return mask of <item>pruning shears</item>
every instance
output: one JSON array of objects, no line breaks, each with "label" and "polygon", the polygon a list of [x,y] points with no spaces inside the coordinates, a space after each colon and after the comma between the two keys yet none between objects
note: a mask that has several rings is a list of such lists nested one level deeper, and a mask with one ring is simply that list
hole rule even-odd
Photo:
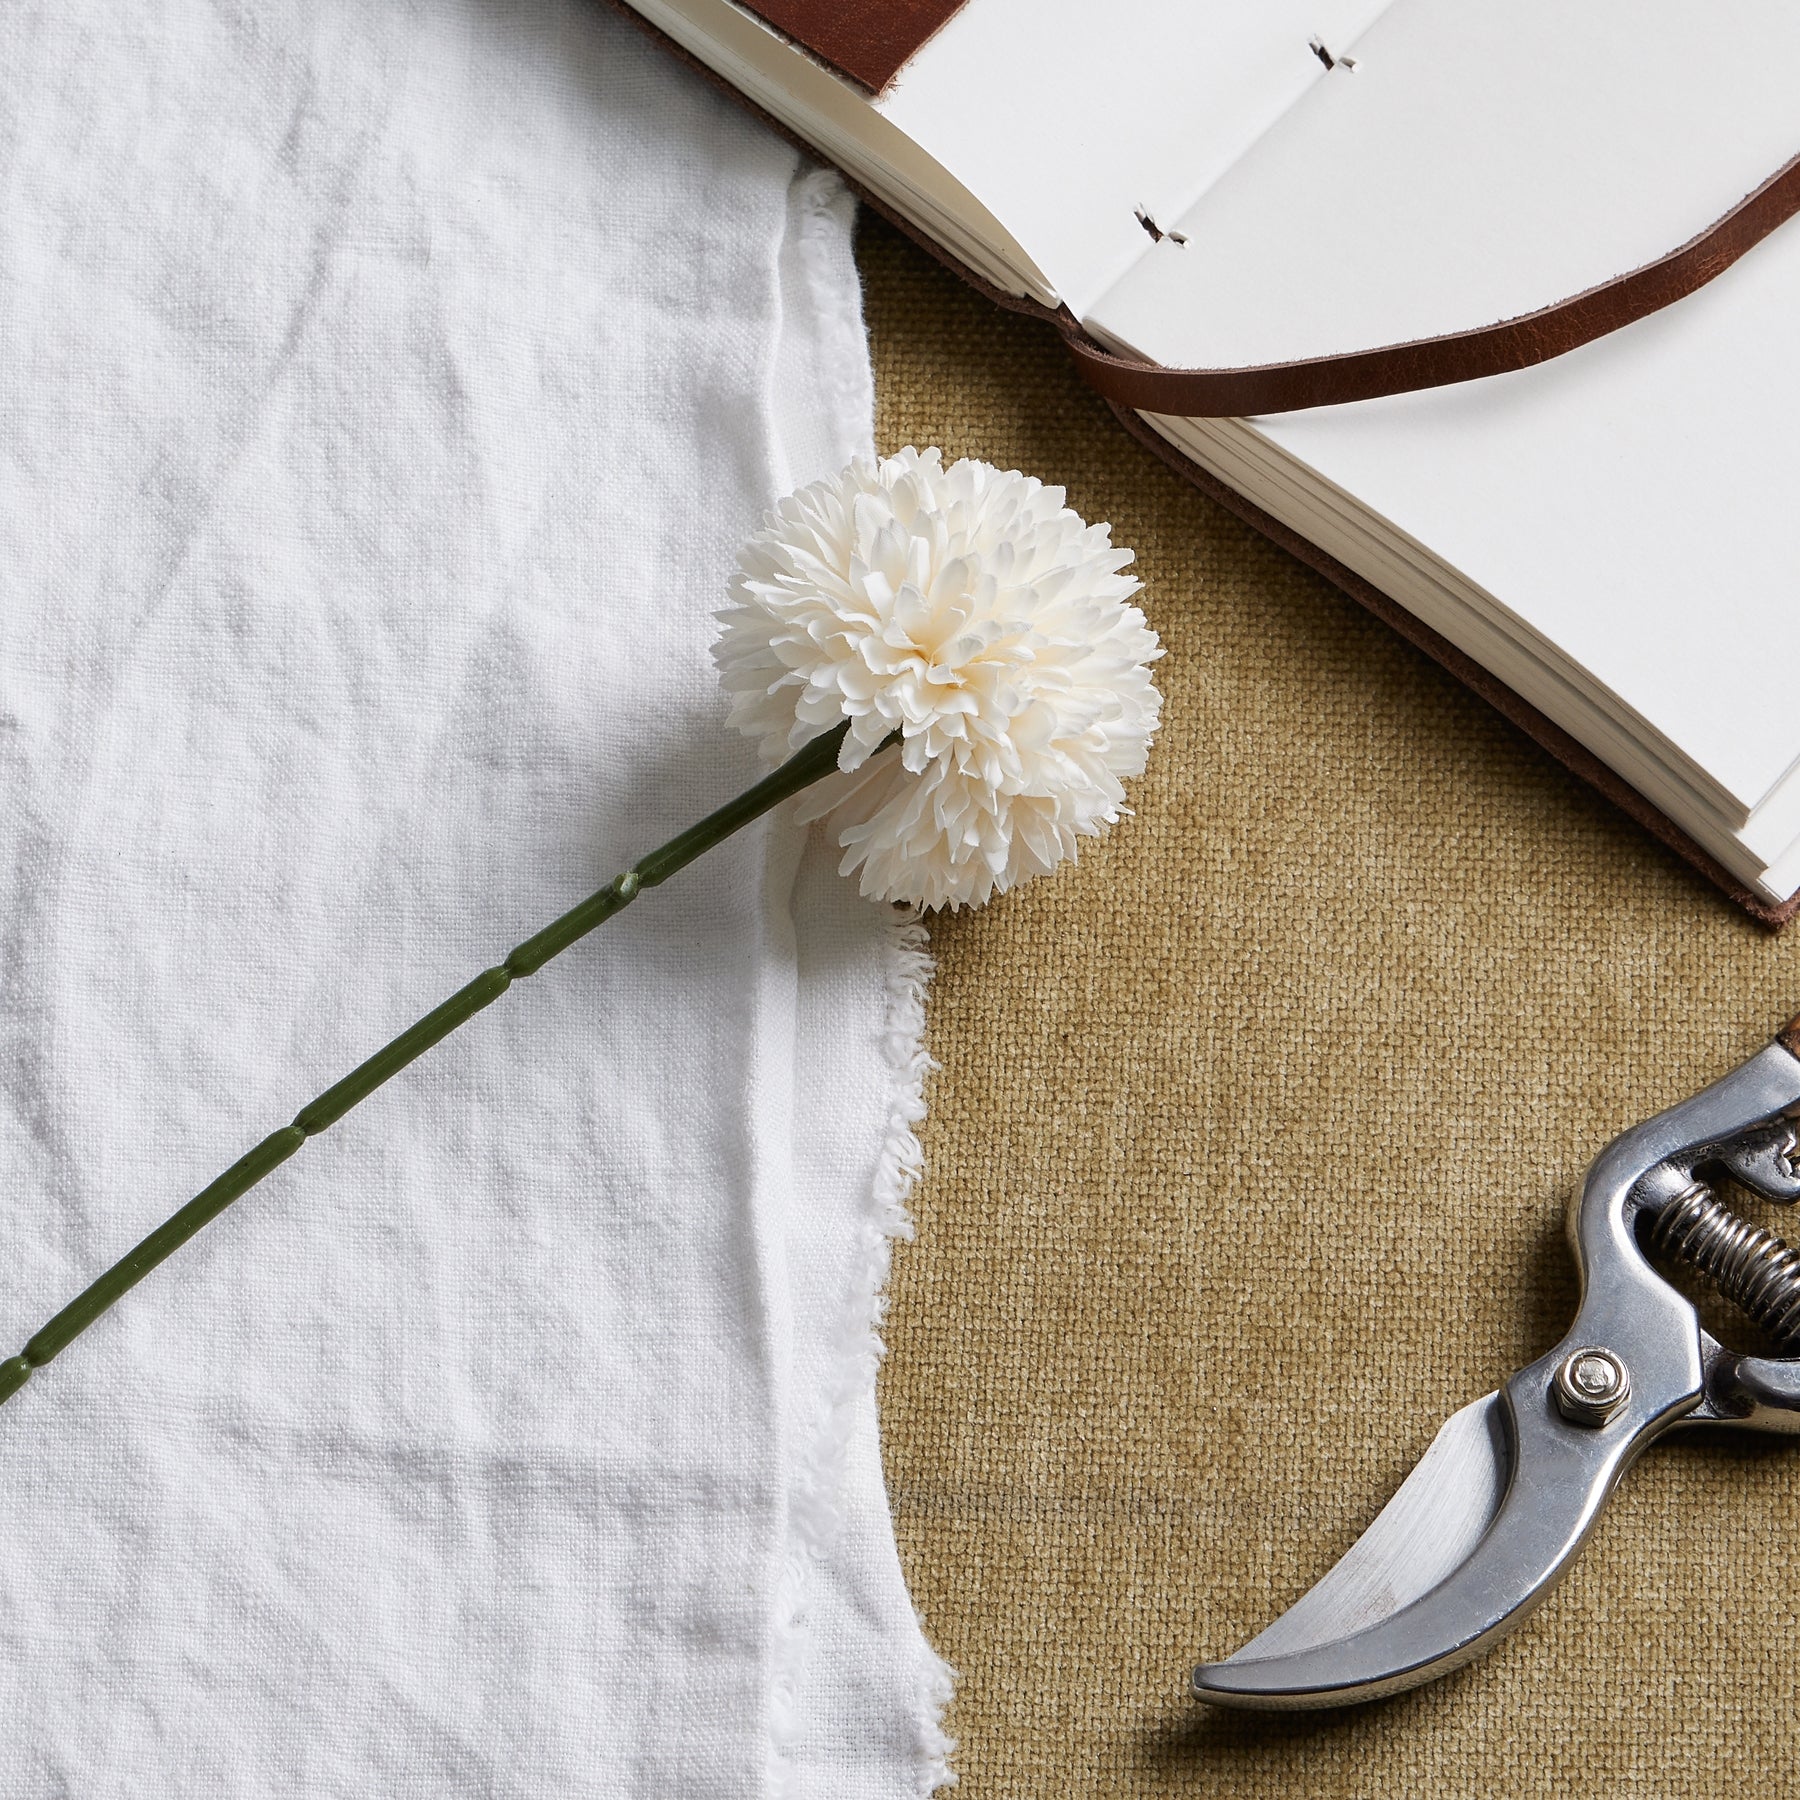
[{"label": "pruning shears", "polygon": [[[1725,1427],[1800,1436],[1800,1353],[1800,1315],[1800,1252],[1734,1213],[1721,1193],[1727,1181],[1778,1204],[1800,1198],[1800,1018],[1766,1048],[1710,1087],[1622,1134],[1598,1155],[1569,1209],[1569,1235],[1583,1285],[1575,1322],[1555,1348],[1449,1418],[1386,1507],[1334,1567],[1278,1619],[1223,1662],[1201,1664],[1192,1675],[1195,1695],[1218,1705],[1272,1709],[1329,1707],[1376,1699],[1428,1681],[1475,1658],[1533,1612],[1581,1549],[1619,1479],[1648,1446],[1675,1427]],[[1694,1306],[1661,1272],[1677,1263],[1699,1272],[1759,1327],[1776,1354],[1738,1354],[1704,1329]]]}]

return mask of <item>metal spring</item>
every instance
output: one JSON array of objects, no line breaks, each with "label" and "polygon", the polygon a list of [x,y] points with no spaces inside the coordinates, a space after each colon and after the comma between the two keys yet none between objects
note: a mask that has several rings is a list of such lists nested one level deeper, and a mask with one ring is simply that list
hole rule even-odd
[{"label": "metal spring", "polygon": [[1783,1348],[1800,1347],[1800,1253],[1769,1231],[1748,1224],[1729,1211],[1704,1183],[1696,1182],[1668,1201],[1658,1212],[1651,1235],[1651,1248],[1689,1263],[1710,1277],[1722,1295],[1740,1308]]}]

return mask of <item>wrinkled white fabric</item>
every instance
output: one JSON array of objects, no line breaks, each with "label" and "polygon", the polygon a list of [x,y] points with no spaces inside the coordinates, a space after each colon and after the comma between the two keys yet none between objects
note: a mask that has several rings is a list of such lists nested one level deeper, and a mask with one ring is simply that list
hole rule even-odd
[{"label": "wrinkled white fabric", "polygon": [[[8,1352],[149,1227],[420,1012],[757,773],[753,748],[729,732],[706,652],[735,548],[776,494],[868,448],[870,388],[842,190],[611,17],[575,0],[20,0],[0,11],[0,1266],[0,1352]],[[713,853],[508,995],[282,1167],[0,1408],[0,1796],[893,1796],[925,1793],[941,1773],[943,1676],[907,1606],[882,1491],[873,1406],[873,1307],[915,1146],[921,948],[780,816]]]}]

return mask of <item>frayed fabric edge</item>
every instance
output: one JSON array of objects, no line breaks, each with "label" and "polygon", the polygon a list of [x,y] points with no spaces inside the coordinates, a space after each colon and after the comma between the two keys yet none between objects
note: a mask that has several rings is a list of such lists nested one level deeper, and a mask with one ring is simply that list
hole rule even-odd
[{"label": "frayed fabric edge", "polygon": [[[886,1349],[879,1333],[886,1317],[893,1241],[914,1239],[916,1228],[907,1204],[923,1170],[923,1152],[916,1130],[926,1117],[925,1085],[937,1065],[925,1047],[925,997],[935,969],[923,916],[916,908],[897,912],[889,927],[886,976],[887,1008],[884,1053],[894,1077],[893,1104],[874,1189],[881,1236],[866,1335],[872,1349],[871,1382]],[[956,1748],[943,1723],[954,1692],[955,1670],[932,1649],[923,1621],[915,1612],[922,1654],[917,1674],[916,1705],[922,1796],[953,1787],[958,1779],[949,1761]]]},{"label": "frayed fabric edge", "polygon": [[[791,1552],[777,1594],[778,1636],[790,1649],[774,1679],[772,1786],[778,1800],[788,1800],[800,1790],[800,1774],[786,1755],[799,1733],[798,1669],[795,1660],[811,1565],[828,1550],[841,1524],[838,1500],[857,1403],[872,1390],[885,1349],[881,1336],[894,1241],[916,1236],[907,1202],[923,1171],[923,1153],[916,1129],[926,1116],[925,1083],[937,1066],[924,1045],[926,994],[935,969],[924,919],[918,910],[895,908],[884,934],[885,1013],[881,1049],[890,1074],[889,1108],[868,1211],[861,1224],[862,1250],[858,1275],[841,1317],[832,1360],[836,1377],[790,1490]],[[954,1692],[955,1672],[933,1649],[915,1610],[920,1645],[914,1687],[917,1797],[953,1788],[959,1782],[950,1762],[956,1747],[943,1722]]]}]

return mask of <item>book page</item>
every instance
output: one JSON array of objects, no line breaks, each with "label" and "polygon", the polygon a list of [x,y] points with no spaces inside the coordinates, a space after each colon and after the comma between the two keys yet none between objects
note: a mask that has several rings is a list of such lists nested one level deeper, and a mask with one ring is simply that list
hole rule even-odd
[{"label": "book page", "polygon": [[1502,9],[1399,0],[1355,43],[1353,60],[1316,82],[1173,224],[1187,241],[1155,244],[1082,316],[1099,335],[1170,367],[1251,365],[1371,348],[1490,324],[1534,311],[1666,255],[1709,225],[1800,151],[1800,5],[1774,0],[1514,0]]},{"label": "book page", "polygon": [[1800,358],[1793,349],[1800,312],[1800,221],[1790,221],[1698,293],[1618,332],[1535,368],[1474,383],[1255,420],[1259,434],[1450,564],[1528,629],[1557,646],[1715,783],[1742,821],[1800,758],[1791,646],[1800,610],[1800,538],[1793,521],[1800,480]]},{"label": "book page", "polygon": [[[1800,150],[1800,8],[1783,1],[1517,0],[1502,11],[1399,0],[1352,49],[1357,65],[1316,84],[1179,222],[1189,241],[1155,245],[1088,316],[1098,334],[1171,366],[1254,364],[1402,341],[1517,316],[1663,255],[1709,224]],[[1800,481],[1800,225],[1789,223],[1701,292],[1586,348],[1527,371],[1461,386],[1256,421],[1268,440],[1450,564],[1522,626],[1557,648],[1710,780],[1722,814],[1744,818],[1800,756],[1800,712],[1773,651],[1800,612],[1800,563],[1787,522]]]},{"label": "book page", "polygon": [[1066,305],[1081,316],[1153,242],[1137,213],[1170,226],[1269,126],[1328,74],[1313,40],[1333,51],[1353,41],[1390,0],[1116,0],[1100,9],[1084,0],[969,0],[875,100],[877,110],[965,185],[1020,243]]}]

